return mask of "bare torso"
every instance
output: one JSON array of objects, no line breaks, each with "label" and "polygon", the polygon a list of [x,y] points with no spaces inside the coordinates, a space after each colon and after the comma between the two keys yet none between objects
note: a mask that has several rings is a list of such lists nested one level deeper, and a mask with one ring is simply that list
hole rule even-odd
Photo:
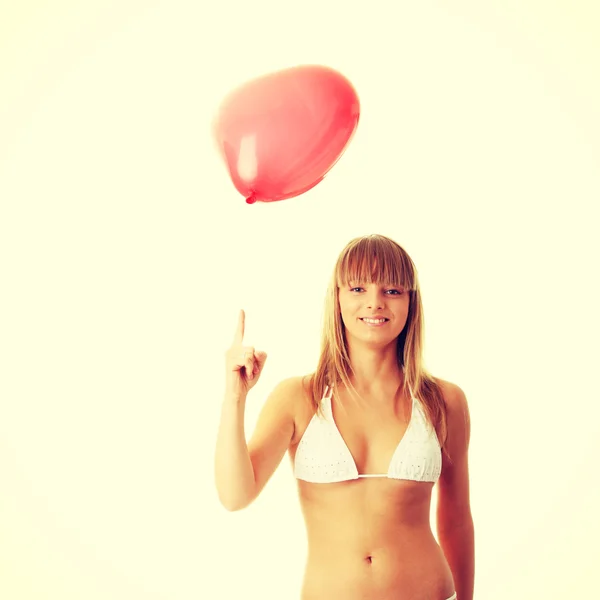
[{"label": "bare torso", "polygon": [[[389,479],[384,477],[320,484],[298,480],[298,490],[308,538],[308,555],[300,600],[328,600],[335,597],[350,600],[447,600],[454,592],[452,575],[442,551],[434,537],[429,524],[433,483]],[[410,414],[401,408],[407,405],[406,399],[402,399],[393,406],[389,402],[370,405],[368,410],[356,408],[344,400],[345,412],[333,403],[334,417],[338,428],[356,462],[359,473],[386,473],[393,453],[406,429]],[[288,452],[293,465],[298,444],[312,417],[311,407],[299,402],[295,432]]]}]

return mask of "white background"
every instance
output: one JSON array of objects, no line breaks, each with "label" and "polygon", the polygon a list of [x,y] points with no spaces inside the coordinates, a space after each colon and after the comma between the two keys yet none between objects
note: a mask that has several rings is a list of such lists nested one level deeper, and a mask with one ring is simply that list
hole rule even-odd
[{"label": "white background", "polygon": [[[403,2],[303,1],[144,2],[140,0],[27,2],[0,8],[0,598],[9,600],[298,598],[306,551],[303,523],[287,458],[254,506],[232,515],[219,506],[213,482],[214,447],[223,385],[223,354],[234,332],[239,307],[247,310],[247,341],[268,352],[267,369],[248,401],[248,434],[267,393],[284,377],[310,372],[316,365],[324,288],[340,249],[355,235],[383,232],[403,245],[418,265],[424,298],[428,368],[465,389],[472,413],[471,482],[476,534],[477,600],[593,597],[597,591],[599,408],[596,342],[599,328],[597,203],[600,197],[599,14],[593,2]],[[303,63],[326,64],[341,71],[356,87],[363,107],[357,134],[341,160],[322,183],[302,197],[278,203],[246,205],[229,180],[211,139],[210,122],[221,99],[233,87],[262,73]]]}]

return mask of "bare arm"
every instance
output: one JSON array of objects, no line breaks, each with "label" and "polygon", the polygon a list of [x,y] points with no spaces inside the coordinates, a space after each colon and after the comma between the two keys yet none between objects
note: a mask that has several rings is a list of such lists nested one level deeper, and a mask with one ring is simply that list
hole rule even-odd
[{"label": "bare arm", "polygon": [[261,411],[251,440],[247,445],[244,429],[244,414],[245,400],[239,401],[226,398],[223,404],[217,443],[215,462],[215,478],[220,501],[228,510],[235,511],[246,507],[258,496],[279,465],[291,442],[294,432],[294,418],[293,407],[300,385],[299,377],[282,381],[268,397]]},{"label": "bare arm", "polygon": [[239,510],[247,506],[256,498],[276,469],[291,441],[294,431],[294,421],[293,404],[299,381],[295,379],[282,382],[270,395],[261,411],[252,441],[247,445],[244,426],[245,406],[248,393],[257,382],[266,360],[266,354],[242,345],[245,320],[245,315],[242,310],[232,346],[226,354],[226,391],[222,406],[215,455],[215,482],[219,498],[224,507],[231,511]]},{"label": "bare arm", "polygon": [[215,458],[215,482],[219,499],[223,506],[230,511],[237,510],[248,504],[247,499],[254,495],[255,483],[254,474],[246,443],[244,427],[245,399],[232,398],[226,396],[223,402],[217,440]]},{"label": "bare arm", "polygon": [[474,528],[470,505],[468,451],[470,436],[470,421],[467,401],[463,391],[457,386],[441,381],[446,401],[448,421],[448,438],[446,443],[451,463],[445,455],[438,490],[437,527],[439,540],[453,575],[458,600],[472,600],[474,588]]}]

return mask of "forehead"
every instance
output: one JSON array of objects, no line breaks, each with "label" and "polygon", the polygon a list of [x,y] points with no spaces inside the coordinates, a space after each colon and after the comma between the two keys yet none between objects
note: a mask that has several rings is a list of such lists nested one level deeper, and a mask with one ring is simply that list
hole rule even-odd
[{"label": "forehead", "polygon": [[350,243],[339,256],[335,271],[335,276],[338,286],[346,285],[351,281],[358,281],[362,283],[375,283],[400,287],[406,290],[415,290],[417,285],[417,275],[412,261],[406,252],[396,243],[386,238],[377,236],[358,239]]},{"label": "forehead", "polygon": [[351,257],[340,264],[337,275],[338,282],[345,284],[352,282],[401,285],[406,286],[409,282],[411,278],[404,267],[396,261],[392,261],[373,257]]}]

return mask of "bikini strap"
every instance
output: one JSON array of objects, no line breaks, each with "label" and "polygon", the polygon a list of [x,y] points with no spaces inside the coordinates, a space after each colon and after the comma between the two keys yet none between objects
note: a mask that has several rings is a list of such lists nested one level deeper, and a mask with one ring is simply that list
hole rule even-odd
[{"label": "bikini strap", "polygon": [[[405,381],[406,386],[409,392],[411,399],[415,400],[417,399],[415,395],[411,386]],[[404,367],[403,370],[404,372]]]}]

